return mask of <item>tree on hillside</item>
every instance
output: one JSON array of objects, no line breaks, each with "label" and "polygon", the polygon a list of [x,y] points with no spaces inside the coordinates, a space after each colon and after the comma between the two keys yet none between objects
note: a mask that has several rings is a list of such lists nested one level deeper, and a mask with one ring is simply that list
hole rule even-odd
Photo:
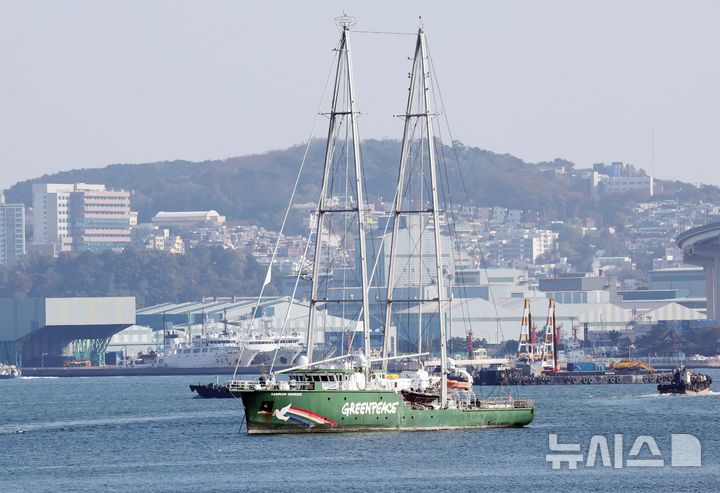
[{"label": "tree on hillside", "polygon": [[[9,297],[136,296],[138,308],[164,302],[181,302],[195,300],[209,296],[252,296],[257,295],[265,276],[265,267],[258,264],[252,256],[241,251],[224,249],[220,247],[197,247],[180,256],[158,251],[129,249],[121,253],[107,251],[100,253],[83,252],[77,255],[64,254],[55,259],[31,255],[15,270],[0,270],[0,296]],[[269,296],[278,292],[271,286],[265,291]]]}]

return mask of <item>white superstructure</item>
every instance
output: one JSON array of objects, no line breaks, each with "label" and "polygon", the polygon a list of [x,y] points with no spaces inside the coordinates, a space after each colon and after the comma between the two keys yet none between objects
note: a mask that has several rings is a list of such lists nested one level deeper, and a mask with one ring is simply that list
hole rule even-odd
[{"label": "white superstructure", "polygon": [[268,332],[264,334],[253,333],[244,341],[236,334],[215,334],[211,333],[206,336],[198,336],[193,338],[191,343],[183,342],[172,344],[166,352],[157,359],[155,365],[163,367],[186,368],[216,367],[233,369],[237,366],[242,367],[271,363],[274,359],[276,364],[283,365],[291,364],[304,349],[301,337],[297,335],[285,336],[279,336]]}]

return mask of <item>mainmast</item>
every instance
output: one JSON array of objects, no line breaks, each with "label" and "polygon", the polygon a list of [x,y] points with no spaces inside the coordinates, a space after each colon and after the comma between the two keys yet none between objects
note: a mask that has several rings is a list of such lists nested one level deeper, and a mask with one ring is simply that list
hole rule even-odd
[{"label": "mainmast", "polygon": [[[314,334],[316,327],[316,313],[318,304],[331,302],[346,303],[361,303],[361,312],[357,314],[357,321],[363,320],[364,336],[364,354],[368,362],[365,366],[366,377],[370,372],[370,321],[368,299],[369,286],[367,268],[367,254],[365,238],[365,209],[357,116],[349,34],[350,29],[354,23],[353,19],[345,15],[336,19],[338,25],[341,29],[341,38],[337,49],[338,57],[331,108],[329,114],[329,124],[320,198],[316,215],[316,234],[307,342],[307,356],[310,363],[313,359]],[[357,250],[356,261],[360,263],[359,268],[360,274],[359,297],[352,296],[348,299],[331,299],[326,296],[320,296],[321,284],[328,290],[332,268],[337,267],[340,260],[326,258],[323,265],[323,233],[331,227],[333,214],[351,215],[357,227]],[[347,160],[352,159],[353,163],[352,170],[344,173],[348,182],[344,188],[338,188],[353,193],[354,205],[347,200],[336,202],[335,197],[337,182],[335,168],[340,165],[335,162],[336,158],[345,159],[345,154],[341,146],[340,152],[335,152],[342,133],[346,134],[343,144],[346,150],[352,145],[352,152],[347,152]],[[350,163],[346,161],[345,166],[350,167]],[[343,239],[347,232],[343,231]]]},{"label": "mainmast", "polygon": [[[422,220],[428,216],[432,217],[434,246],[434,265],[427,270],[433,276],[437,290],[437,297],[433,300],[437,305],[437,313],[440,332],[439,337],[442,374],[441,383],[441,402],[444,407],[447,402],[447,383],[446,324],[444,313],[445,296],[440,235],[440,225],[435,145],[432,121],[433,114],[430,102],[430,69],[425,36],[422,26],[418,31],[406,110],[400,164],[393,214],[393,229],[391,241],[387,283],[387,301],[384,326],[387,332],[392,320],[392,306],[394,302],[394,290],[398,281],[396,277],[398,240],[401,218],[408,218],[406,226],[409,234],[411,230],[410,218],[417,215],[421,220],[421,226],[417,249],[421,251],[424,229]],[[429,208],[423,196],[416,204],[412,204],[407,192],[410,184],[412,169],[419,162],[421,167],[426,165],[430,176],[430,187]],[[389,338],[385,337],[383,356],[387,357],[389,350]],[[419,177],[417,188],[423,190],[423,173],[418,173]],[[421,283],[424,278],[424,269],[416,274]],[[423,310],[424,294],[420,300],[419,310]],[[420,138],[413,137],[416,129],[420,129]],[[406,279],[412,280],[409,274]]]}]

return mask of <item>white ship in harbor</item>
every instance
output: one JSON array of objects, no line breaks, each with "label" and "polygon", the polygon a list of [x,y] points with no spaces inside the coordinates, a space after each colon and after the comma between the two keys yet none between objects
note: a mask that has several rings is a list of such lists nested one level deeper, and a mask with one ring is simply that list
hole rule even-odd
[{"label": "white ship in harbor", "polygon": [[234,333],[208,333],[207,335],[194,337],[190,343],[182,342],[180,338],[168,338],[168,349],[158,356],[154,364],[158,367],[179,368],[231,368],[268,364],[289,365],[305,350],[300,335],[280,336],[268,331],[262,333],[253,332],[245,339]]}]

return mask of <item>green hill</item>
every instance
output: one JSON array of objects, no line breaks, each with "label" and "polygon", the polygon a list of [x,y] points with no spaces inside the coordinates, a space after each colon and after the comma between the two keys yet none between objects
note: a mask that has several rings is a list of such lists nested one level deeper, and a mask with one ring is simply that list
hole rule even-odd
[{"label": "green hill", "polygon": [[[216,209],[231,220],[242,220],[278,229],[297,173],[304,146],[295,146],[287,149],[217,161],[194,162],[178,161],[143,164],[114,164],[103,168],[70,170],[17,183],[6,191],[7,200],[31,205],[31,183],[36,182],[79,182],[98,183],[133,191],[132,207],[139,212],[140,221],[147,221],[159,211]],[[456,203],[465,203],[463,190],[468,190],[471,203],[478,206],[497,206],[536,211],[548,220],[597,213],[611,221],[619,205],[637,198],[630,196],[614,199],[611,204],[590,201],[582,180],[573,179],[567,174],[557,174],[554,170],[562,166],[570,169],[574,164],[562,160],[546,163],[529,164],[509,154],[500,154],[456,143],[454,148],[444,147],[445,164],[440,172],[447,176]],[[391,197],[394,189],[400,149],[398,140],[366,140],[362,149],[368,198]],[[324,146],[319,140],[311,145],[305,175],[300,182],[298,202],[314,202],[319,192]],[[716,187],[697,188],[677,182],[667,182],[668,194],[675,198],[679,192],[697,199],[720,195]],[[457,164],[462,171],[462,181]]]}]

